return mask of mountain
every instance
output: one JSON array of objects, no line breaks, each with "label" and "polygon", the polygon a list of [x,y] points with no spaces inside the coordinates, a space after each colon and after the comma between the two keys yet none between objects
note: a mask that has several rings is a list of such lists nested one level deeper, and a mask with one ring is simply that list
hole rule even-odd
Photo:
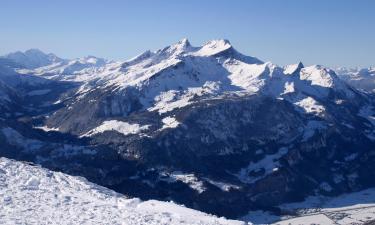
[{"label": "mountain", "polygon": [[374,67],[358,69],[360,68],[345,68],[341,67],[343,68],[338,68],[335,70],[340,77],[351,85],[359,89],[369,92],[374,92],[375,90],[375,68],[372,68]]},{"label": "mountain", "polygon": [[375,166],[374,94],[357,89],[340,78],[333,70],[320,65],[306,66],[300,63],[283,67],[241,53],[234,48],[228,40],[212,40],[199,47],[192,46],[186,38],[176,43],[156,51],[147,51],[127,61],[87,60],[68,60],[63,63],[56,63],[33,69],[22,69],[10,66],[15,76],[43,80],[42,84],[27,87],[23,92],[20,85],[15,90],[22,100],[19,105],[27,105],[21,115],[3,116],[0,122],[0,144],[3,156],[14,159],[31,161],[52,169],[75,175],[83,176],[91,181],[127,195],[144,199],[172,200],[192,208],[230,218],[239,218],[254,210],[264,210],[279,214],[283,213],[280,204],[302,200],[312,195],[334,196],[373,187]]},{"label": "mountain", "polygon": [[7,54],[4,58],[11,60],[25,68],[32,69],[48,65],[55,63],[64,61],[64,60],[51,53],[47,54],[43,52],[38,49],[29,49],[28,51],[22,52],[19,51]]},{"label": "mountain", "polygon": [[197,211],[180,206],[170,202],[162,202],[153,200],[147,201],[141,201],[140,199],[130,198],[89,182],[85,178],[69,176],[61,173],[51,171],[22,162],[18,162],[4,158],[0,158],[0,194],[2,203],[0,206],[0,224],[7,224],[21,223],[34,224],[130,224],[158,224],[162,223],[173,224],[204,224],[227,225],[244,224],[243,222],[227,220],[223,218],[219,218]]},{"label": "mountain", "polygon": [[90,78],[94,74],[98,72],[97,70],[105,65],[110,62],[110,61],[92,56],[88,56],[84,57],[71,60],[66,60],[55,63],[52,63],[45,66],[34,69],[22,69],[18,70],[19,73],[24,74],[28,74],[39,75],[46,78],[54,80],[63,81],[84,81]]}]

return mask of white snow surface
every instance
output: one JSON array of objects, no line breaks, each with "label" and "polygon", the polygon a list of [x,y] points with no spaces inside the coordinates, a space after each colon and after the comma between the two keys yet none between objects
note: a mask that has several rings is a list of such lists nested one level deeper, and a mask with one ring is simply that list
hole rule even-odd
[{"label": "white snow surface", "polygon": [[307,198],[304,202],[287,204],[282,205],[281,208],[292,210],[297,210],[299,217],[286,220],[275,224],[312,224],[312,223],[325,225],[334,224],[344,225],[355,224],[362,224],[367,221],[374,220],[375,218],[375,189],[374,188],[346,194],[336,197],[330,197],[314,196]]},{"label": "white snow surface", "polygon": [[300,202],[290,203],[277,206],[284,211],[294,212],[293,215],[286,215],[278,216],[269,212],[261,211],[252,211],[246,216],[241,219],[243,219],[251,224],[263,224],[296,225],[329,225],[333,224],[338,225],[356,225],[363,224],[368,221],[375,220],[375,188],[372,188],[364,190],[341,195],[336,197],[327,197],[318,195],[316,196],[311,196]]},{"label": "white snow surface", "polygon": [[137,134],[148,129],[150,125],[144,125],[142,126],[138,124],[131,124],[126,122],[115,120],[107,120],[109,121],[104,121],[102,124],[83,135],[84,136],[90,136],[107,131],[116,131],[122,134],[126,135],[133,134]]},{"label": "white snow surface", "polygon": [[179,126],[180,123],[173,117],[166,117],[162,119],[163,125],[162,129],[173,128],[177,128],[175,127]]},{"label": "white snow surface", "polygon": [[310,97],[306,97],[294,103],[297,106],[301,108],[307,113],[309,113],[319,115],[323,114],[325,110],[324,106],[318,103],[314,98]]},{"label": "white snow surface", "polygon": [[38,126],[33,128],[38,129],[40,129],[47,132],[52,131],[59,131],[59,128],[51,128],[47,126]]},{"label": "white snow surface", "polygon": [[206,189],[206,188],[203,182],[197,178],[194,174],[191,173],[191,174],[184,173],[180,171],[174,171],[171,173],[163,173],[163,178],[159,178],[162,180],[164,180],[171,183],[173,182],[180,181],[184,183],[190,185],[188,186],[195,190],[199,193],[203,193]]},{"label": "white snow surface", "polygon": [[288,75],[291,75],[297,72],[298,72],[298,70],[303,68],[303,64],[301,62],[297,64],[294,64],[288,65],[284,67],[284,73]]},{"label": "white snow surface", "polygon": [[234,225],[244,224],[243,222],[219,218],[169,202],[164,202],[152,200],[142,202],[138,199],[127,197],[100,186],[90,183],[85,178],[71,176],[58,172],[53,172],[43,168],[16,161],[10,160],[6,158],[0,158],[0,224],[112,224],[138,224],[136,225],[145,224],[150,225],[155,224],[213,224],[217,225],[221,224]]}]

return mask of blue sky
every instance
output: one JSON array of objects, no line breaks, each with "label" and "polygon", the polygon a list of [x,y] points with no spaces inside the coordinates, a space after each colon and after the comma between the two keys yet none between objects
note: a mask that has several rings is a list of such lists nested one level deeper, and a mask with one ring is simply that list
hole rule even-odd
[{"label": "blue sky", "polygon": [[148,49],[155,50],[174,43],[186,36],[194,46],[198,46],[211,39],[228,39],[236,49],[245,54],[255,56],[265,61],[270,61],[282,65],[294,63],[301,61],[308,65],[313,64],[321,64],[329,66],[366,66],[375,65],[375,1],[371,0],[218,0],[187,0],[183,1],[171,0],[63,0],[59,1],[45,0],[1,0],[0,5],[0,54],[31,48],[38,48],[47,52],[52,52],[62,57],[71,58],[87,55],[94,55],[114,59],[127,59]]}]

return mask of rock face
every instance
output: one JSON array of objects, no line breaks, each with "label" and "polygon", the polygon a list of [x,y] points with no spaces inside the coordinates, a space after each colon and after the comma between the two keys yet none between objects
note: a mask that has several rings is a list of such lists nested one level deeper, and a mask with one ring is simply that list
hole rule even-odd
[{"label": "rock face", "polygon": [[[9,108],[0,121],[0,143],[2,155],[35,162],[51,168],[72,174],[85,176],[89,180],[129,195],[146,199],[151,198],[175,201],[200,210],[233,218],[246,214],[251,209],[269,209],[277,211],[278,204],[302,199],[311,194],[335,195],[374,186],[375,160],[374,105],[372,94],[356,89],[340,79],[333,70],[320,66],[305,66],[301,63],[282,67],[239,53],[227,40],[213,40],[200,47],[194,47],[185,39],[175,44],[154,52],[148,51],[130,60],[123,62],[100,60],[94,57],[57,63],[34,69],[19,69],[11,64],[4,65],[8,72],[1,76],[3,83],[0,93],[17,96],[6,100],[2,107]],[[9,73],[15,77],[28,82],[10,82]],[[12,104],[16,104],[21,107],[16,110]]]}]

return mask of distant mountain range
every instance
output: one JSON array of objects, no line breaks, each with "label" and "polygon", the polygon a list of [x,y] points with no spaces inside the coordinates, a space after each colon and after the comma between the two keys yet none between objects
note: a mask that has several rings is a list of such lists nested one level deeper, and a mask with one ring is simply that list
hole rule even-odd
[{"label": "distant mountain range", "polygon": [[338,68],[335,70],[337,74],[351,85],[355,87],[364,91],[371,92],[375,92],[375,70],[374,66],[369,68],[361,68],[363,69],[355,68]]},{"label": "distant mountain range", "polygon": [[320,65],[306,66],[300,63],[283,67],[240,53],[226,40],[213,40],[199,47],[192,46],[186,38],[176,43],[156,51],[147,51],[127,61],[110,61],[92,56],[69,60],[35,50],[12,53],[0,58],[0,155],[13,159],[30,161],[51,169],[85,177],[91,181],[127,195],[144,199],[171,200],[202,211],[237,219],[252,210],[266,210],[280,214],[285,213],[278,205],[300,200],[312,195],[334,196],[375,186],[375,113],[373,68],[359,70],[343,69],[331,69]]}]

